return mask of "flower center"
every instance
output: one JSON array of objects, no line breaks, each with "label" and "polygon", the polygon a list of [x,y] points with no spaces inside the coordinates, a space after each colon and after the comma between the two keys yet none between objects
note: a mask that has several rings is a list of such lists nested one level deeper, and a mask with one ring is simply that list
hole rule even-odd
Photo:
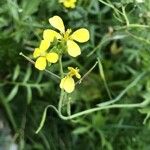
[{"label": "flower center", "polygon": [[70,33],[73,31],[71,29],[67,29],[67,30],[64,34],[64,40],[67,41],[69,39],[70,35]]},{"label": "flower center", "polygon": [[40,56],[43,57],[45,57],[47,53],[45,52],[41,52]]}]

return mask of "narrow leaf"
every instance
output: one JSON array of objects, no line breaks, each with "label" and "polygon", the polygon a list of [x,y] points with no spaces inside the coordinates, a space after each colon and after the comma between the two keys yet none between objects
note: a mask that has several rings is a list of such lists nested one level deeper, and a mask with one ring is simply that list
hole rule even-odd
[{"label": "narrow leaf", "polygon": [[15,68],[13,76],[13,79],[11,80],[15,81],[18,77],[20,72],[20,66],[18,64]]},{"label": "narrow leaf", "polygon": [[26,74],[23,81],[24,83],[28,81],[31,75],[31,67],[30,65],[27,69]]},{"label": "narrow leaf", "polygon": [[10,102],[16,95],[18,91],[19,87],[18,85],[14,86],[13,88],[9,94],[7,98],[7,101]]},{"label": "narrow leaf", "polygon": [[10,13],[15,21],[19,21],[19,10],[18,12],[19,8],[16,0],[7,0],[7,2],[9,9],[7,9],[11,12]]},{"label": "narrow leaf", "polygon": [[30,104],[32,100],[32,90],[28,85],[27,87],[27,103]]},{"label": "narrow leaf", "polygon": [[80,127],[76,129],[71,133],[75,134],[82,134],[86,132],[90,129],[89,125],[88,127]]}]

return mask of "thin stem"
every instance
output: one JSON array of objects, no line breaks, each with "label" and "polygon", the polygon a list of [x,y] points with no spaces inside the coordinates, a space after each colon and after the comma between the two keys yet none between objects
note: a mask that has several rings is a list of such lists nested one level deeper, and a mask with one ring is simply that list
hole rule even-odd
[{"label": "thin stem", "polygon": [[119,108],[131,108],[140,107],[138,108],[143,107],[149,104],[150,102],[150,100],[146,100],[140,103],[132,104],[115,104],[101,107],[97,107],[83,111],[69,116],[62,116],[60,113],[59,116],[64,120],[68,120],[72,119],[85,115],[98,111],[106,109]]},{"label": "thin stem", "polygon": [[68,98],[67,107],[67,113],[69,117],[71,114],[71,100],[72,99]]},{"label": "thin stem", "polygon": [[141,37],[135,35],[128,31],[126,31],[128,34],[137,40],[144,42],[147,44],[150,44],[150,40],[147,40]]},{"label": "thin stem", "polygon": [[98,44],[87,56],[88,57],[92,55],[94,53],[95,53],[99,48],[100,50],[103,45],[104,44],[110,40],[109,36],[108,35],[108,34],[104,35],[103,37]]},{"label": "thin stem", "polygon": [[[63,89],[61,89],[61,92],[58,104],[58,111],[61,115],[61,110],[63,103],[63,101],[65,93]],[[62,63],[62,56],[60,56],[59,60],[60,74],[61,78],[63,78],[64,74]]]},{"label": "thin stem", "polygon": [[45,122],[46,118],[46,116],[48,108],[51,108],[57,112],[58,115],[59,113],[56,107],[52,105],[48,105],[45,109],[43,113],[41,121],[39,126],[35,133],[37,134],[42,128]]},{"label": "thin stem", "polygon": [[35,62],[31,59],[25,55],[21,52],[18,54],[24,57],[24,58],[30,62],[30,63],[35,64]]},{"label": "thin stem", "polygon": [[58,109],[59,113],[61,113],[61,109],[63,104],[63,101],[65,93],[64,90],[61,90],[61,92],[58,105]]},{"label": "thin stem", "polygon": [[150,28],[150,26],[146,25],[138,24],[129,24],[127,27],[127,25],[119,27],[115,27],[114,29],[116,30],[120,30],[130,28]]},{"label": "thin stem", "polygon": [[109,7],[113,9],[116,13],[117,15],[118,13],[122,15],[122,12],[115,8],[114,4],[113,6],[109,1],[109,3],[102,0],[100,0],[98,1]]},{"label": "thin stem", "polygon": [[[21,51],[19,55],[23,56],[24,58],[30,62],[30,63],[35,64],[35,62],[31,59],[25,55],[24,55]],[[61,78],[57,75],[46,69],[44,71],[57,78],[59,79]]]},{"label": "thin stem", "polygon": [[123,6],[122,5],[122,10],[124,18],[126,22],[126,26],[128,27],[130,23],[129,22],[128,18],[125,11],[125,7]]},{"label": "thin stem", "polygon": [[150,103],[150,100],[148,99],[144,100],[143,102],[134,104],[115,104],[101,107],[97,107],[83,111],[80,112],[72,115],[67,116],[63,116],[61,113],[61,111],[58,111],[53,105],[49,105],[46,107],[42,116],[42,119],[40,125],[37,130],[36,133],[38,133],[42,128],[45,122],[46,116],[46,115],[48,108],[51,108],[55,110],[55,111],[61,119],[65,120],[69,120],[85,115],[98,111],[106,109],[119,108],[135,108],[140,107],[138,108],[144,107]]},{"label": "thin stem", "polygon": [[60,72],[61,78],[62,78],[64,74],[63,70],[62,61],[62,56],[60,56],[59,60]]},{"label": "thin stem", "polygon": [[81,79],[76,82],[76,84],[80,84],[84,78],[86,78],[96,66],[98,64],[97,60],[96,63],[85,73]]},{"label": "thin stem", "polygon": [[128,91],[136,85],[137,85],[137,84],[142,78],[145,74],[145,72],[144,72],[139,75],[138,76],[138,77],[127,86],[116,98],[110,101],[103,102],[103,103],[98,104],[96,105],[100,107],[103,106],[110,105],[111,104],[119,101],[127,92]]}]

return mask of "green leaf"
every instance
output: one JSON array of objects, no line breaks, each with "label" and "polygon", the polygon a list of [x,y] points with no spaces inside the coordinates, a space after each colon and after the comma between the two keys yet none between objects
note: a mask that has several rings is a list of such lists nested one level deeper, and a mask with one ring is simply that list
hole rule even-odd
[{"label": "green leaf", "polygon": [[36,82],[36,83],[40,83],[43,77],[43,72],[40,72],[38,75]]},{"label": "green leaf", "polygon": [[23,13],[22,11],[23,18],[24,18],[31,15],[37,11],[38,9],[38,7],[41,1],[39,0],[24,0],[23,2],[22,0],[22,5]]},{"label": "green leaf", "polygon": [[32,90],[28,85],[26,89],[27,89],[27,103],[30,104],[32,100]]},{"label": "green leaf", "polygon": [[103,81],[104,80],[105,82],[105,76],[102,64],[100,60],[100,58],[98,58],[98,62],[100,75]]},{"label": "green leaf", "polygon": [[143,124],[146,124],[147,121],[150,117],[150,107],[145,107],[147,108],[139,109],[139,112],[142,114],[146,114],[146,116],[143,122]]},{"label": "green leaf", "polygon": [[13,79],[11,80],[15,81],[18,77],[20,72],[20,66],[18,64],[15,68],[13,76]]},{"label": "green leaf", "polygon": [[90,128],[89,126],[85,127],[78,127],[77,129],[73,130],[73,132],[71,133],[76,134],[82,134],[88,131]]},{"label": "green leaf", "polygon": [[145,114],[150,113],[150,107],[145,107],[147,108],[139,109],[139,111],[141,114]]},{"label": "green leaf", "polygon": [[[143,124],[146,124],[147,121],[150,117],[150,106],[147,106],[147,107],[140,109],[139,110],[140,113],[142,114],[146,114],[146,116],[143,122]],[[145,93],[143,96],[144,99],[146,100],[150,100],[150,93]]]},{"label": "green leaf", "polygon": [[12,99],[13,101],[13,99],[16,95],[18,92],[19,86],[18,85],[14,86],[14,87],[9,94],[7,98],[7,100],[9,103]]},{"label": "green leaf", "polygon": [[19,13],[18,15],[19,10],[18,12],[19,8],[16,0],[7,0],[8,8],[9,6],[10,15],[12,15],[13,19],[17,21],[19,21]]},{"label": "green leaf", "polygon": [[26,74],[23,81],[24,83],[28,81],[30,77],[32,72],[31,71],[31,67],[30,65],[27,69]]}]

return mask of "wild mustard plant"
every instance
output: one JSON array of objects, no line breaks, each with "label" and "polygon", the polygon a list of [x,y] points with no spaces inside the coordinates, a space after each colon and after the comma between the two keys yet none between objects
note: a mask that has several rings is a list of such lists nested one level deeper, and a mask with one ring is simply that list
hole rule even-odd
[{"label": "wild mustard plant", "polygon": [[[58,104],[58,108],[52,105],[48,105],[45,109],[42,118],[40,125],[36,132],[37,133],[40,131],[44,124],[47,110],[48,108],[52,108],[56,111],[60,118],[64,119],[65,120],[73,119],[80,116],[87,114],[105,109],[116,108],[134,108],[139,107],[137,108],[143,107],[149,104],[150,103],[149,99],[145,99],[144,101],[140,103],[130,104],[114,104],[117,102],[121,99],[124,94],[138,82],[145,74],[146,73],[141,73],[128,87],[119,94],[116,98],[112,99],[110,95],[110,100],[96,105],[95,107],[90,109],[75,113],[76,114],[71,114],[70,104],[68,102],[66,110],[68,112],[67,115],[63,115],[62,112],[62,108],[64,105],[64,100],[66,103],[66,98],[70,98],[67,96],[75,90],[75,86],[77,83],[81,83],[81,82],[96,66],[98,63],[101,78],[104,80],[104,84],[106,84],[104,72],[103,74],[103,68],[99,57],[98,56],[97,61],[91,69],[81,77],[79,73],[79,69],[78,68],[68,67],[69,72],[66,75],[63,70],[62,56],[66,54],[66,52],[72,57],[76,57],[80,55],[81,54],[81,50],[77,43],[75,42],[83,43],[88,41],[90,36],[88,30],[84,28],[81,28],[73,32],[72,31],[71,29],[65,29],[64,23],[62,19],[58,16],[54,16],[49,19],[49,22],[57,31],[50,29],[45,29],[43,33],[43,39],[40,44],[39,48],[34,49],[33,57],[36,58],[35,67],[40,70],[45,70],[51,74],[61,80],[59,85],[61,89],[61,92]],[[60,77],[56,75],[48,70],[46,70],[46,67],[48,63],[52,64],[58,62],[59,59],[60,73]],[[21,55],[31,62],[34,63],[32,60],[21,53]],[[74,77],[81,80],[75,83]],[[109,90],[108,88],[106,85],[106,89]],[[110,94],[109,91],[108,90],[108,94]]]},{"label": "wild mustard plant", "polygon": [[75,8],[75,3],[78,1],[76,0],[60,0],[58,1],[64,5],[64,7],[69,8]]}]

